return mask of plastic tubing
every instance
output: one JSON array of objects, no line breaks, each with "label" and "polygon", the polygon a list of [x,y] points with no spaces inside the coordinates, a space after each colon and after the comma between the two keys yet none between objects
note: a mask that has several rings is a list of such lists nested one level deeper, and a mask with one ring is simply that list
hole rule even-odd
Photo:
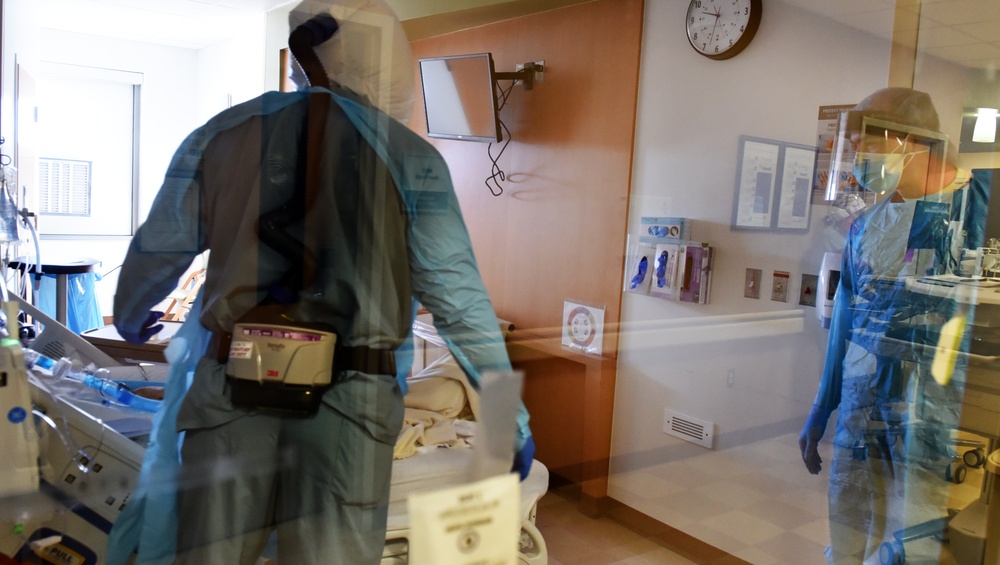
[{"label": "plastic tubing", "polygon": [[[34,265],[35,273],[40,277],[42,274],[41,268],[42,262],[41,262],[39,238],[36,230],[29,217],[27,208],[23,208],[20,212],[21,219],[28,228],[31,235],[35,251],[35,261]],[[30,280],[28,269],[25,267],[24,274],[24,278]],[[37,304],[37,297],[32,294],[33,301]],[[34,285],[30,286],[34,289]],[[22,288],[28,288],[26,286]]]},{"label": "plastic tubing", "polygon": [[79,362],[74,362],[67,358],[63,358],[56,362],[49,358],[32,350],[28,349],[26,353],[26,363],[29,369],[34,366],[38,366],[48,369],[58,379],[68,379],[82,384],[87,387],[98,391],[102,397],[115,403],[145,412],[156,413],[162,402],[137,395],[125,384],[112,379],[99,376],[102,372],[107,375],[107,369],[95,369],[91,366],[81,368]]},{"label": "plastic tubing", "polygon": [[86,386],[99,391],[103,396],[108,397],[123,405],[146,412],[155,413],[162,402],[135,395],[125,384],[108,379],[100,378],[88,373],[81,382]]},{"label": "plastic tubing", "polygon": [[29,348],[24,348],[23,350],[26,367],[30,370],[37,366],[47,370],[51,372],[55,364],[54,360],[36,351]]},{"label": "plastic tubing", "polygon": [[22,212],[24,222],[28,227],[31,234],[35,250],[35,260],[36,258],[35,268],[36,274],[41,274],[41,262],[39,238],[35,229],[27,214],[27,209],[25,208]]}]

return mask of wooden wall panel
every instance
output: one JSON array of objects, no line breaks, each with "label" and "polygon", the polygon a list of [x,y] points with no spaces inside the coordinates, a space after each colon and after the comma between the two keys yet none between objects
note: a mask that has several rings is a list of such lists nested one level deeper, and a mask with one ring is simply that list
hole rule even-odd
[{"label": "wooden wall panel", "polygon": [[531,422],[532,430],[535,437],[537,451],[552,475],[557,476],[574,483],[580,483],[583,479],[583,467],[581,455],[584,449],[582,434],[566,433],[566,430],[583,430],[585,423],[583,410],[579,408],[585,401],[583,387],[578,386],[580,382],[576,370],[568,360],[539,357],[540,358],[516,361],[526,375],[531,375],[531,386],[526,387],[524,397],[525,406],[536,407]]},{"label": "wooden wall panel", "polygon": [[[514,71],[516,63],[545,60],[545,81],[528,92],[516,85],[501,116],[513,138],[499,162],[507,175],[503,195],[494,198],[484,184],[491,167],[486,144],[446,140],[432,140],[448,161],[481,267],[499,315],[525,328],[558,328],[565,298],[606,306],[606,320],[617,321],[620,316],[620,292],[630,175],[642,16],[641,0],[600,0],[413,42],[414,56],[423,57],[492,52],[498,72]],[[420,94],[411,127],[421,133],[427,133]],[[616,343],[605,343],[605,351],[614,352]]]},{"label": "wooden wall panel", "polygon": [[[513,363],[526,371],[525,403],[530,412],[540,460],[565,479],[582,484],[584,494],[597,500],[606,495],[617,345],[627,221],[643,10],[643,0],[599,0],[412,42],[415,58],[491,52],[498,72],[513,72],[518,63],[545,60],[544,81],[529,91],[515,85],[501,116],[513,138],[499,162],[507,176],[502,196],[494,197],[484,183],[492,168],[485,143],[430,139],[448,162],[483,277],[499,316],[515,323]],[[580,355],[560,347],[563,302],[567,299],[605,307],[606,327],[603,357]],[[426,135],[422,98],[419,92],[411,128]],[[493,144],[494,156],[501,147]]]}]

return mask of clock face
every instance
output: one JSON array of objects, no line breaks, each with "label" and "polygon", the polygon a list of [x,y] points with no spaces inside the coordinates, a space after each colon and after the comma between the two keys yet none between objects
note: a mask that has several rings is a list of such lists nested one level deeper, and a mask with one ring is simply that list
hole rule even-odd
[{"label": "clock face", "polygon": [[745,48],[751,41],[759,25],[761,14],[761,0],[691,0],[687,14],[686,25],[689,42],[698,53],[713,59],[726,59],[734,56]]}]

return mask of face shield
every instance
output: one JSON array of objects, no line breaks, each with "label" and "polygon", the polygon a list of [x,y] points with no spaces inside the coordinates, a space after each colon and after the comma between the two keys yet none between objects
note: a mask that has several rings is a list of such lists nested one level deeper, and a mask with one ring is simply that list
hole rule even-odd
[{"label": "face shield", "polygon": [[857,149],[854,170],[854,174],[859,184],[873,193],[878,200],[897,190],[907,199],[922,198],[941,192],[943,186],[931,186],[927,183],[943,178],[948,143],[946,135],[930,130],[891,122],[876,118],[864,117],[859,131],[850,138]]},{"label": "face shield", "polygon": [[[939,131],[939,119],[929,94],[908,88],[890,87],[876,91],[839,117],[836,135],[831,148],[831,171],[826,175],[826,200],[835,200],[846,191],[856,191],[860,186],[865,188],[864,200],[869,203],[891,193],[900,186],[912,188],[918,186],[918,179],[928,179],[916,170],[921,169],[926,173],[928,159],[943,170],[944,163],[958,163],[956,150]],[[935,192],[935,187],[920,186],[920,196],[906,195],[915,198]]]},{"label": "face shield", "polygon": [[[289,29],[293,30],[318,14],[330,14],[338,23],[339,29],[330,39],[318,45],[314,49],[330,80],[362,97],[374,106],[405,124],[410,118],[414,101],[414,69],[408,39],[394,13],[383,0],[305,0],[294,7],[289,14]],[[292,64],[290,77],[299,89],[309,87],[298,64]]]}]

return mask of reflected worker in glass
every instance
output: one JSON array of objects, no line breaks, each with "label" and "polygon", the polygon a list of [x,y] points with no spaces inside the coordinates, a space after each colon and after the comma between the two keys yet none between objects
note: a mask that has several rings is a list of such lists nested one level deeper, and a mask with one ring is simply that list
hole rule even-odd
[{"label": "reflected worker in glass", "polygon": [[[432,146],[401,123],[411,115],[414,68],[407,39],[395,15],[382,0],[315,0],[298,3],[289,14],[297,93],[269,93],[222,112],[189,136],[177,151],[147,219],[129,246],[115,298],[115,325],[128,340],[142,342],[155,333],[157,316],[149,311],[168,294],[195,257],[210,249],[205,284],[171,356],[173,373],[140,479],[143,487],[112,531],[113,564],[138,547],[138,563],[254,564],[276,530],[278,562],[290,564],[378,564],[385,539],[393,447],[401,428],[406,381],[413,355],[411,329],[418,302],[430,311],[440,334],[474,386],[484,371],[511,369],[495,313],[481,279],[445,161]],[[267,375],[266,386],[246,376],[243,360],[255,338],[282,336],[281,347],[308,347],[322,362]],[[523,405],[519,416],[514,470],[527,476],[534,446]],[[289,379],[305,376],[312,384],[288,386]],[[182,432],[179,455],[169,432]],[[295,51],[299,41],[307,43],[308,51]]]},{"label": "reflected worker in glass", "polygon": [[988,172],[961,169],[954,149],[940,133],[937,113],[928,94],[905,88],[885,88],[870,95],[849,112],[852,141],[858,145],[854,175],[865,189],[874,192],[878,201],[855,219],[846,242],[829,335],[825,365],[814,405],[800,437],[801,456],[810,473],[819,474],[822,462],[817,448],[832,413],[838,411],[829,483],[830,563],[900,563],[905,550],[909,562],[938,562],[941,543],[933,536],[903,545],[903,529],[948,516],[949,472],[953,454],[949,441],[958,427],[962,410],[965,363],[956,351],[968,351],[973,301],[957,275],[968,275],[962,258],[983,245],[990,180]]}]

